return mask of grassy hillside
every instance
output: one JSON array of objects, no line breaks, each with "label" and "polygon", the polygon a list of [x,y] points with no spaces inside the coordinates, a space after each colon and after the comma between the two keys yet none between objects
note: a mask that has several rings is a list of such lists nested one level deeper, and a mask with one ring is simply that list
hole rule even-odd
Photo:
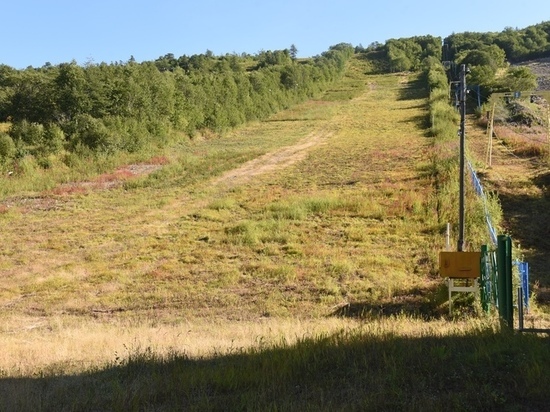
[{"label": "grassy hillside", "polygon": [[431,145],[426,133],[427,89],[415,74],[368,75],[367,62],[354,59],[344,80],[323,96],[223,136],[184,140],[149,161],[115,170],[85,182],[68,182],[40,193],[24,192],[2,199],[0,219],[3,241],[0,247],[2,280],[1,303],[0,410],[242,410],[366,410],[450,410],[480,409],[543,410],[548,400],[543,382],[549,381],[547,339],[501,333],[493,319],[469,317],[469,304],[451,323],[446,317],[445,291],[435,269],[437,252],[444,246],[443,225],[435,218],[433,185],[428,174]]},{"label": "grassy hillside", "polygon": [[[152,315],[159,321],[177,316],[214,316],[223,318],[248,319],[264,316],[324,316],[331,308],[351,301],[377,304],[426,286],[433,239],[425,229],[432,216],[426,208],[431,186],[421,175],[428,145],[422,128],[425,92],[412,76],[404,75],[353,79],[353,71],[346,82],[320,100],[314,100],[221,138],[182,142],[160,163],[167,163],[149,175],[120,181],[126,175],[122,169],[86,182],[61,184],[43,193],[25,193],[5,199],[1,225],[4,235],[2,269],[8,279],[3,295],[13,313],[88,316],[99,311],[120,314],[116,317],[143,319]],[[243,163],[256,157],[253,164]]]}]

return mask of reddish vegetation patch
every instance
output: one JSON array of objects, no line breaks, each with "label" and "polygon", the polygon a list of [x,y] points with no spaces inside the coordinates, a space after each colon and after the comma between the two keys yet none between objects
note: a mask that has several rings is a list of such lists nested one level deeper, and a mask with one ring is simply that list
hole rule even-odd
[{"label": "reddish vegetation patch", "polygon": [[56,187],[49,192],[53,195],[59,196],[68,195],[83,194],[87,192],[87,189],[83,186],[75,184],[63,184],[63,185]]},{"label": "reddish vegetation patch", "polygon": [[165,165],[169,163],[169,159],[167,157],[163,156],[153,156],[147,163],[147,164],[154,165]]},{"label": "reddish vegetation patch", "polygon": [[544,156],[548,150],[548,146],[547,137],[544,129],[540,127],[536,128],[518,127],[515,128],[503,126],[495,126],[494,132],[497,137],[502,140],[515,155],[520,156]]},{"label": "reddish vegetation patch", "polygon": [[104,190],[114,188],[120,186],[123,182],[135,177],[149,174],[159,169],[170,161],[165,157],[158,156],[151,159],[148,163],[127,165],[118,169],[113,172],[100,175],[90,181],[64,183],[38,196],[28,197],[17,197],[6,199],[4,203],[0,205],[0,214],[7,213],[11,207],[19,207],[24,211],[40,210],[47,211],[60,208],[66,201],[59,198],[75,195],[82,195],[94,190]]},{"label": "reddish vegetation patch", "polygon": [[[62,185],[54,190],[58,190],[62,193],[69,193],[67,194],[85,192],[89,189],[93,190],[104,189],[108,189],[119,186],[124,182],[134,177],[147,175],[161,168],[165,164],[169,161],[164,157],[156,157],[151,159],[151,163],[137,164],[127,165],[109,173],[105,173],[97,177],[92,181],[87,181],[75,183],[70,183]],[[79,187],[82,191],[81,192],[77,191]]]},{"label": "reddish vegetation patch", "polygon": [[122,168],[124,169],[119,169],[111,173],[106,173],[99,176],[95,179],[95,182],[100,184],[107,184],[115,182],[120,182],[126,180],[135,175],[129,168]]}]

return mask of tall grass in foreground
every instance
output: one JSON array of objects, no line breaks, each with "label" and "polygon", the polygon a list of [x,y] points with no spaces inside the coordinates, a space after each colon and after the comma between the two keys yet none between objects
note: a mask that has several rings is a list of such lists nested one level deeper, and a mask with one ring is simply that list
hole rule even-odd
[{"label": "tall grass in foreground", "polygon": [[[78,376],[63,375],[54,370],[41,372],[36,378],[26,377],[0,380],[0,411],[63,410],[72,411],[110,410],[115,411],[170,410],[257,410],[314,411],[355,410],[462,411],[467,410],[544,411],[548,405],[547,383],[550,379],[548,340],[540,337],[502,333],[494,327],[492,322],[472,321],[467,324],[446,325],[439,322],[418,328],[417,320],[405,317],[397,317],[363,325],[358,329],[300,339],[292,345],[282,341],[246,349],[237,347],[202,358],[191,358],[182,353],[159,355],[149,347],[130,348],[128,356]],[[411,334],[413,324],[417,330]]]}]

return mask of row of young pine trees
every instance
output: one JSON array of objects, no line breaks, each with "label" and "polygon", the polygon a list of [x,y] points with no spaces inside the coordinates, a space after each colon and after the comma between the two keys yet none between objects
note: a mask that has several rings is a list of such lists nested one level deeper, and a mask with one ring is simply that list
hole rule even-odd
[{"label": "row of young pine trees", "polygon": [[0,163],[30,155],[40,158],[62,151],[95,153],[100,152],[137,151],[149,144],[160,144],[176,129],[192,137],[203,129],[220,133],[252,120],[261,120],[274,113],[313,96],[324,90],[344,73],[347,61],[354,53],[353,46],[340,43],[316,58],[299,60],[287,50],[264,53],[256,57],[230,55],[219,57],[208,54],[194,56],[183,64],[168,65],[162,60],[138,63],[131,59],[127,62],[79,65],[75,62],[18,70],[0,64],[0,120],[11,125],[8,131],[0,134]]}]

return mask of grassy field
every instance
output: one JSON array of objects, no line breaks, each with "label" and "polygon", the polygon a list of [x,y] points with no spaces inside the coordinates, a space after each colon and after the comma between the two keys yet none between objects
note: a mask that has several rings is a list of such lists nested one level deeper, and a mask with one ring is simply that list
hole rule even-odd
[{"label": "grassy field", "polygon": [[444,246],[444,224],[435,217],[435,193],[428,171],[432,147],[426,133],[428,92],[416,74],[368,75],[366,63],[355,59],[342,82],[322,96],[221,137],[214,136],[178,141],[168,151],[80,182],[70,178],[70,170],[49,176],[36,171],[36,183],[5,178],[0,210],[2,272],[0,336],[0,411],[17,410],[492,410],[543,410],[549,401],[543,383],[549,380],[548,339],[501,332],[494,318],[478,317],[469,300],[458,306],[454,319],[447,318],[446,290],[437,274],[437,254]]}]

